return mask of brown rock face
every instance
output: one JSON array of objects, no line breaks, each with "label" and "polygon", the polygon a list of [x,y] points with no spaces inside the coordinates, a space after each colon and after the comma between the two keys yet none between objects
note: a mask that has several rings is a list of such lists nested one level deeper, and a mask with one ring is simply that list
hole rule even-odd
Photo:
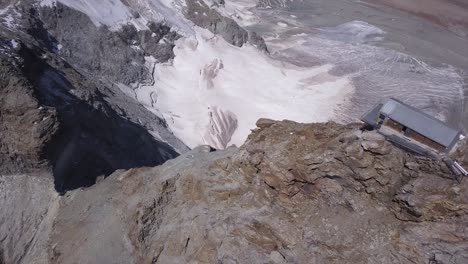
[{"label": "brown rock face", "polygon": [[[200,147],[158,167],[118,171],[98,184],[82,191],[75,191],[60,199],[53,221],[53,231],[43,236],[48,237],[48,263],[468,263],[468,183],[465,179],[460,185],[453,180],[444,164],[413,155],[395,147],[373,132],[362,132],[357,125],[340,125],[335,123],[313,124],[300,124],[288,121],[261,120],[243,147],[213,152],[207,147]],[[468,165],[465,157],[458,158],[464,165]],[[458,155],[465,155],[462,149]]]},{"label": "brown rock face", "polygon": [[0,60],[0,174],[6,174],[14,172],[20,168],[24,172],[29,172],[42,169],[48,166],[44,158],[45,145],[49,142],[58,129],[57,115],[54,108],[41,106],[33,94],[34,89],[30,83],[12,66],[10,61]]}]

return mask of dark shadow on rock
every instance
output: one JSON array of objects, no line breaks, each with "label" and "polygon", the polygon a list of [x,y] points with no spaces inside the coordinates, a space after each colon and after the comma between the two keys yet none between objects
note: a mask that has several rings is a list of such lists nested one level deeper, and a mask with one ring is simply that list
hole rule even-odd
[{"label": "dark shadow on rock", "polygon": [[[120,116],[109,106],[93,83],[88,80],[61,60],[46,59],[47,54],[33,48],[23,46],[19,53],[24,62],[22,69],[24,75],[34,86],[35,94],[41,105],[55,108],[58,114],[59,126],[58,132],[51,141],[44,149],[43,156],[52,164],[56,190],[62,193],[75,188],[90,186],[96,182],[96,178],[103,175],[107,176],[117,169],[127,169],[135,167],[160,165],[167,160],[179,155],[171,146],[163,142],[159,142],[142,127]],[[53,64],[63,64],[58,67]]]},{"label": "dark shadow on rock", "polygon": [[29,11],[29,20],[30,28],[27,28],[26,32],[29,34],[44,47],[50,51],[54,51],[57,49],[58,43],[57,39],[50,35],[41,19],[39,18],[39,14],[35,8],[30,8]]}]

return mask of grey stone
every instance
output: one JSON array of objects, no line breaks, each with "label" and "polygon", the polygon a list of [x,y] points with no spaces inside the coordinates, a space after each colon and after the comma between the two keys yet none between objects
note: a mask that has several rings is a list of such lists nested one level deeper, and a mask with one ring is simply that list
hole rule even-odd
[{"label": "grey stone", "polygon": [[196,25],[209,30],[213,33],[221,35],[227,42],[239,47],[248,42],[252,44],[261,50],[267,52],[268,50],[263,38],[254,32],[248,31],[240,26],[232,19],[221,15],[216,9],[208,7],[203,1],[191,0],[186,1],[187,6],[184,11],[184,16]]},{"label": "grey stone", "polygon": [[[73,191],[62,197],[54,198],[53,188],[45,188],[33,182],[37,177],[0,177],[0,191],[13,190],[12,184],[27,186],[0,198],[0,209],[14,212],[15,217],[5,216],[0,223],[0,229],[7,239],[1,243],[7,262],[22,263],[34,259],[41,263],[266,263],[394,263],[403,260],[415,263],[444,263],[448,258],[454,263],[467,263],[468,257],[467,234],[465,230],[468,223],[468,181],[458,183],[440,171],[418,172],[416,177],[404,177],[405,164],[421,159],[391,146],[391,154],[374,154],[386,168],[391,168],[390,180],[384,186],[373,179],[363,179],[338,171],[347,168],[371,175],[375,169],[371,166],[362,168],[355,164],[336,159],[327,160],[327,171],[335,176],[327,176],[318,171],[310,172],[302,157],[308,155],[327,156],[332,153],[342,157],[352,142],[340,143],[341,137],[357,128],[332,123],[320,124],[301,124],[285,121],[254,130],[243,147],[211,152],[203,146],[156,167],[120,170],[90,188]],[[21,229],[21,221],[16,220],[21,214],[27,223],[41,223],[37,232],[7,232]],[[41,206],[26,203],[15,211],[10,206],[32,193]],[[297,136],[289,131],[305,136],[309,139],[300,145],[296,144]],[[426,161],[436,169],[439,161]],[[27,247],[28,238],[36,242]]]}]

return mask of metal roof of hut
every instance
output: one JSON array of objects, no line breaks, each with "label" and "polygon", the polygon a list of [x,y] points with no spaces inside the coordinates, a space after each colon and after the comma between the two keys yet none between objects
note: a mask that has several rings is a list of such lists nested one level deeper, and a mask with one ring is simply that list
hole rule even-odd
[{"label": "metal roof of hut", "polygon": [[371,125],[376,126],[379,115],[381,114],[422,135],[442,145],[447,148],[451,148],[459,139],[461,132],[448,126],[448,125],[434,117],[433,117],[394,98],[389,98],[376,105],[368,112],[362,116],[361,120]]}]

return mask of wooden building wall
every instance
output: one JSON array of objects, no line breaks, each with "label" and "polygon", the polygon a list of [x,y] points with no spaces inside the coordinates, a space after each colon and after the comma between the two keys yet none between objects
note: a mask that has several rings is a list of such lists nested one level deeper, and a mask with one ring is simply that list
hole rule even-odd
[{"label": "wooden building wall", "polygon": [[393,129],[397,131],[405,136],[423,144],[429,146],[429,147],[439,151],[445,151],[445,147],[442,145],[410,129],[405,129],[406,127],[393,120],[386,118],[383,124],[383,125]]}]

